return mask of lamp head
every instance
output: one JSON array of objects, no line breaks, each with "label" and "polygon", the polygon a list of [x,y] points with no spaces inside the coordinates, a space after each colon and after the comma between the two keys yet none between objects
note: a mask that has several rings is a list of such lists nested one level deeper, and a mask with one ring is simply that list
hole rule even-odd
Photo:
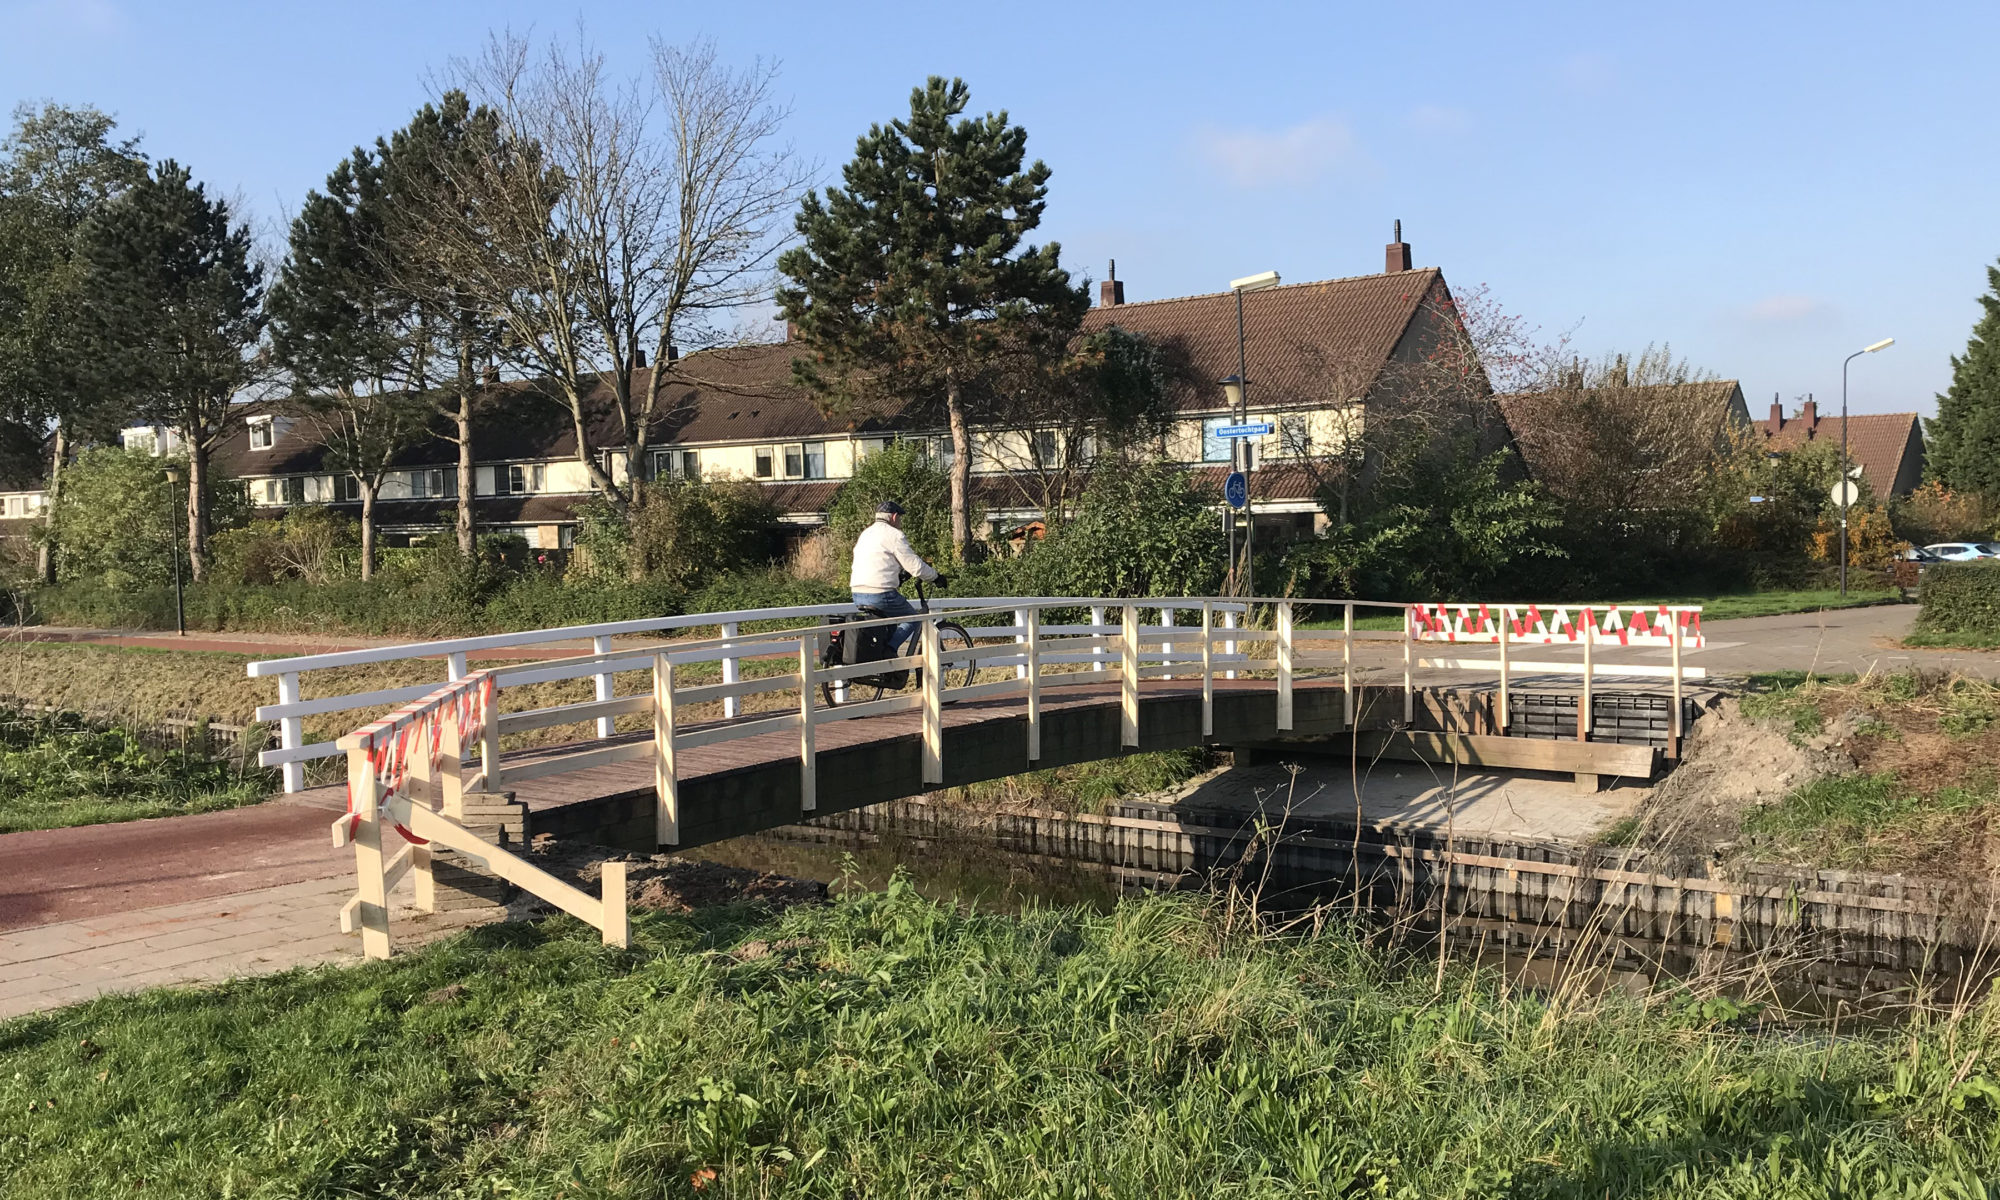
[{"label": "lamp head", "polygon": [[1889,347],[1894,344],[1895,339],[1892,337],[1885,338],[1869,346],[1864,348],[1864,353],[1872,353],[1880,351]]},{"label": "lamp head", "polygon": [[168,467],[163,469],[162,474],[166,482],[171,485],[178,485],[181,480],[181,475],[179,469],[175,467]]},{"label": "lamp head", "polygon": [[1280,282],[1280,274],[1274,270],[1233,280],[1229,284],[1230,290],[1238,292],[1249,292],[1277,286]]},{"label": "lamp head", "polygon": [[1234,407],[1242,403],[1244,380],[1241,376],[1233,374],[1219,381],[1223,387],[1229,404]]}]

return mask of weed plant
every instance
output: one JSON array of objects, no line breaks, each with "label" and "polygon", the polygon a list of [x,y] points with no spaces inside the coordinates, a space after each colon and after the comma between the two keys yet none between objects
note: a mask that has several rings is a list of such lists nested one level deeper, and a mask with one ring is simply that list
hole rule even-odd
[{"label": "weed plant", "polygon": [[0,712],[0,833],[110,822],[216,810],[261,801],[276,785],[273,773],[176,749],[155,750],[129,729],[89,724],[72,712],[33,717],[12,710]]},{"label": "weed plant", "polygon": [[1037,1197],[1388,1196],[1978,1196],[2000,1168],[2000,1086],[1992,1072],[1994,1009],[1845,1038],[1773,1036],[1744,1025],[1744,1007],[1695,997],[1533,996],[1466,968],[1412,971],[1334,929],[1283,939],[1221,921],[1215,901],[1173,896],[1126,901],[1107,913],[1051,908],[1005,918],[927,900],[904,880],[773,918],[745,908],[640,917],[633,951],[607,950],[574,921],[490,927],[402,959],[108,999],[0,1026],[0,1173],[17,1199],[114,1195]]}]

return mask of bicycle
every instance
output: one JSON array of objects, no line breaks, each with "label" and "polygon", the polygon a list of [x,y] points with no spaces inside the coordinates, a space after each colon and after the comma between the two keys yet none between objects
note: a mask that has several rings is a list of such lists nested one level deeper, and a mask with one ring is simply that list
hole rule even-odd
[{"label": "bicycle", "polygon": [[[847,632],[839,627],[847,622],[886,619],[885,615],[868,606],[859,606],[859,614],[856,618],[833,617],[829,619],[829,639],[821,654],[821,668],[834,668],[897,657],[890,645],[895,626],[883,625]],[[866,703],[909,687],[911,672],[908,668],[847,679],[845,704]],[[976,643],[965,627],[953,621],[937,622],[939,648],[943,652],[972,649]],[[941,672],[942,685],[946,690],[971,684],[977,664],[966,661],[946,664]],[[824,682],[820,685],[826,705],[842,704],[834,683]],[[922,580],[915,580],[920,615],[928,615],[930,611]],[[919,637],[910,653],[921,657],[922,641]]]}]

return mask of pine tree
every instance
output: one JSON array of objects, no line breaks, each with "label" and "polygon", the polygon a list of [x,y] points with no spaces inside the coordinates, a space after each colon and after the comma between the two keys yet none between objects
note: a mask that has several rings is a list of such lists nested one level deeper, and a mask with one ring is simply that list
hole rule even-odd
[{"label": "pine tree", "polygon": [[888,399],[943,407],[952,436],[952,541],[962,557],[970,541],[969,474],[973,455],[969,425],[1000,410],[1022,356],[1060,354],[1088,308],[1088,297],[1059,264],[1059,245],[1022,245],[1044,214],[1049,168],[1039,160],[1024,168],[1026,131],[1001,113],[959,120],[970,98],[964,82],[933,77],[912,92],[909,118],[871,127],[843,172],[844,187],[806,196],[795,224],[804,244],[781,255],[778,269],[793,282],[777,292],[781,310],[813,353],[795,362],[795,377],[818,393],[829,411]]},{"label": "pine tree", "polygon": [[388,203],[379,159],[359,148],[328,176],[325,192],[310,192],[291,228],[289,252],[269,298],[273,359],[291,375],[294,393],[286,406],[306,419],[327,451],[330,466],[355,480],[362,507],[361,578],[373,578],[376,536],[375,505],[382,482],[395,458],[424,435],[430,405],[422,387],[430,346],[417,306],[395,287],[397,264],[387,236]]},{"label": "pine tree", "polygon": [[1952,358],[1953,380],[1947,392],[1937,397],[1938,414],[1926,422],[1927,439],[1926,458],[1928,475],[1952,489],[1976,492],[1992,503],[2000,503],[2000,267],[1988,267],[1989,292],[1978,299],[1984,313],[1974,328],[1964,355]]},{"label": "pine tree", "polygon": [[227,203],[210,198],[174,160],[167,160],[91,220],[84,233],[87,275],[83,308],[103,379],[142,416],[176,431],[188,460],[188,553],[196,580],[206,578],[212,500],[207,469],[210,453],[242,420],[232,401],[254,377],[252,354],[264,329],[262,268],[252,261],[248,228],[234,223]]}]

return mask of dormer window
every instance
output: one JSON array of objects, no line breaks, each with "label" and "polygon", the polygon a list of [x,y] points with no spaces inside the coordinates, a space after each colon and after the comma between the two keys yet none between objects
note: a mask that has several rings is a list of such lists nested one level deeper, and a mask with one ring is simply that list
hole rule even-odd
[{"label": "dormer window", "polygon": [[274,420],[268,417],[253,420],[249,423],[248,430],[249,445],[252,450],[270,450],[274,443]]}]

